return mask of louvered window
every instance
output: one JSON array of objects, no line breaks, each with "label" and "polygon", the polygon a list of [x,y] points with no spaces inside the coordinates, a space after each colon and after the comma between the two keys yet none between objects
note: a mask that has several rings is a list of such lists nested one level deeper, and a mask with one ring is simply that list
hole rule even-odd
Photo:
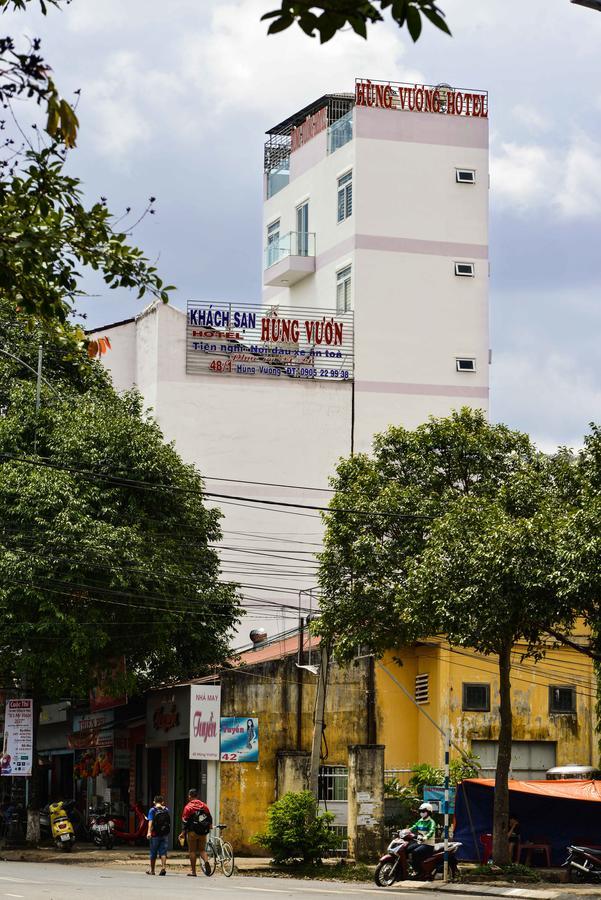
[{"label": "louvered window", "polygon": [[415,700],[417,704],[424,705],[429,703],[429,674],[427,673],[421,674],[415,676]]},{"label": "louvered window", "polygon": [[338,314],[343,314],[350,311],[351,307],[351,266],[348,266],[337,272],[336,299],[336,309]]},{"label": "louvered window", "polygon": [[352,215],[352,170],[338,179],[338,196],[337,221],[341,222],[348,218]]}]

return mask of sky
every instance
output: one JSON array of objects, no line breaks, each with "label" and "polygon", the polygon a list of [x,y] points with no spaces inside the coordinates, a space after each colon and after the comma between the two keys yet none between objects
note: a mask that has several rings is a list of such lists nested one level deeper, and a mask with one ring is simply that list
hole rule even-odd
[{"label": "sky", "polygon": [[[352,91],[355,77],[438,84],[489,90],[491,142],[490,294],[492,323],[491,418],[530,433],[542,449],[580,445],[591,420],[601,421],[601,101],[601,13],[560,0],[440,0],[453,34],[451,39],[427,24],[417,45],[391,22],[372,27],[367,42],[348,31],[322,46],[295,29],[268,38],[261,14],[280,5],[275,0],[74,0],[61,11],[4,14],[1,30],[17,38],[38,35],[60,91],[68,97],[79,88],[80,141],[70,160],[71,171],[83,180],[89,200],[105,195],[113,212],[144,210],[148,196],[157,197],[156,214],[137,225],[132,238],[156,262],[165,281],[179,287],[172,301],[182,309],[189,298],[255,300],[260,296],[262,253],[262,150],[265,130],[325,92]],[[104,283],[86,282],[95,296],[80,303],[90,325],[98,326],[136,314],[146,303],[125,292],[104,292]]]}]

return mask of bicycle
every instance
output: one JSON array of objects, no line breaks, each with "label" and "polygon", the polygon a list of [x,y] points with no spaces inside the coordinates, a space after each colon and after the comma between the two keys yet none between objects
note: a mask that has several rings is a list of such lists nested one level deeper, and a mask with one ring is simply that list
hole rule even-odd
[{"label": "bicycle", "polygon": [[211,870],[210,875],[213,875],[218,863],[223,873],[226,877],[230,877],[234,871],[234,853],[231,844],[223,840],[219,831],[226,829],[228,825],[220,824],[214,826],[215,835],[210,837],[207,841],[206,847],[206,851],[208,858],[209,866]]}]

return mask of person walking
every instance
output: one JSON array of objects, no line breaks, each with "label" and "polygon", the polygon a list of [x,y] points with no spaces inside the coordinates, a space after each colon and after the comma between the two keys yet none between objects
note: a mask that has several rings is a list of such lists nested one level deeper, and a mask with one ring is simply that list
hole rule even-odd
[{"label": "person walking", "polygon": [[196,788],[191,788],[188,792],[188,801],[184,807],[182,814],[182,831],[179,837],[180,843],[183,843],[185,836],[187,836],[191,872],[187,873],[189,877],[196,877],[197,857],[201,858],[204,873],[208,876],[212,874],[206,851],[206,844],[207,836],[212,826],[212,817],[208,806],[198,798]]},{"label": "person walking", "polygon": [[166,876],[167,848],[168,838],[171,828],[171,820],[170,813],[164,802],[162,795],[155,795],[153,805],[148,812],[148,826],[147,837],[150,842],[150,868],[146,874],[155,875],[156,858],[160,856],[161,864],[160,876]]}]

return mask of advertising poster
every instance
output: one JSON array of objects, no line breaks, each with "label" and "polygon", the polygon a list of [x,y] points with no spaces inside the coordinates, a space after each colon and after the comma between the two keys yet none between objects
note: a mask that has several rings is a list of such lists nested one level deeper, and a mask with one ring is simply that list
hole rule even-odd
[{"label": "advertising poster", "polygon": [[221,722],[221,762],[258,762],[259,754],[259,741],[258,718],[248,717],[222,717]]},{"label": "advertising poster", "polygon": [[190,719],[189,758],[195,760],[207,760],[220,761],[220,715],[221,685],[191,685],[190,706]]},{"label": "advertising poster", "polygon": [[31,776],[32,770],[33,726],[33,699],[11,699],[6,702],[2,753],[0,757],[0,776]]}]

